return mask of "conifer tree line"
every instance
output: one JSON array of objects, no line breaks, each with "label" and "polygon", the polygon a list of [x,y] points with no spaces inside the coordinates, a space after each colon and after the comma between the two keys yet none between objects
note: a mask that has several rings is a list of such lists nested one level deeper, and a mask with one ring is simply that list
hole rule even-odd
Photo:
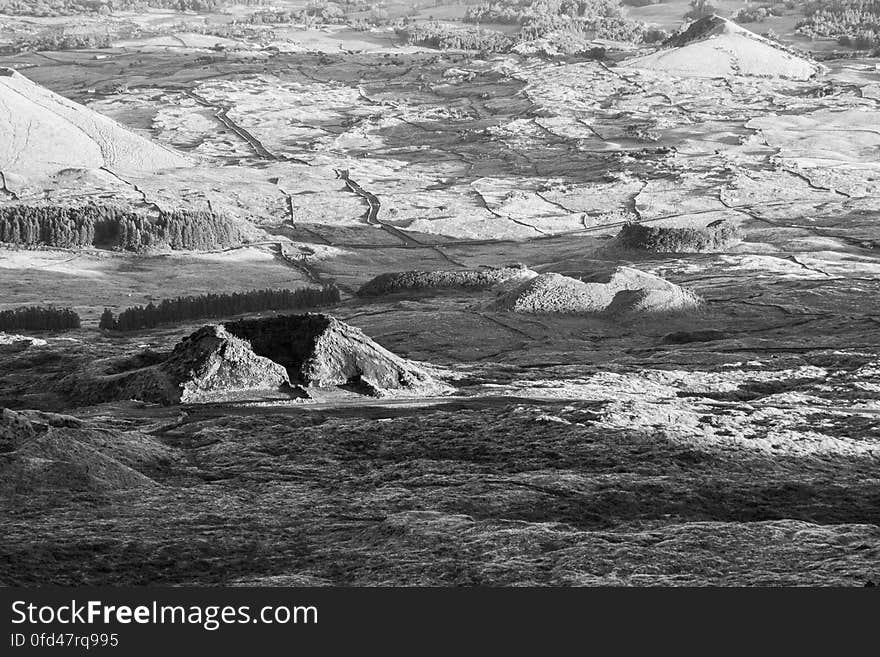
[{"label": "conifer tree line", "polygon": [[62,308],[31,306],[0,311],[0,331],[37,330],[60,330],[81,328],[80,316],[70,308]]},{"label": "conifer tree line", "polygon": [[281,289],[267,289],[227,294],[209,294],[166,299],[157,304],[150,303],[145,306],[134,306],[123,311],[116,317],[110,309],[105,309],[100,319],[99,328],[107,330],[128,331],[154,327],[160,324],[197,319],[223,317],[246,313],[273,310],[284,310],[319,307],[337,303],[340,299],[339,289],[333,285],[326,285],[321,288]]},{"label": "conifer tree line", "polygon": [[0,206],[0,242],[28,246],[78,247],[97,246],[135,251],[152,247],[201,250],[230,247],[240,243],[240,232],[230,217],[211,212],[195,210],[160,210],[158,218],[113,206],[91,204],[77,207],[20,205]]},{"label": "conifer tree line", "polygon": [[213,12],[231,5],[264,6],[269,0],[0,0],[0,13],[11,15],[40,16],[62,16],[95,13],[105,15],[123,11],[142,11],[147,8],[169,9],[174,11]]}]

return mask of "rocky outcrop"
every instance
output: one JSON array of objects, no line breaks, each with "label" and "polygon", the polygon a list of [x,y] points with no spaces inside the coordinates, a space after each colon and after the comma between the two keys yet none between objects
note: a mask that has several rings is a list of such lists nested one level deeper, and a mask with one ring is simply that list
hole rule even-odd
[{"label": "rocky outcrop", "polygon": [[269,359],[255,354],[248,343],[230,334],[220,324],[203,327],[178,343],[171,354],[163,357],[159,354],[148,353],[92,363],[86,370],[74,374],[62,380],[60,388],[78,404],[89,405],[118,400],[136,400],[154,403],[168,404],[234,400],[243,397],[283,392],[293,396],[305,396],[289,386],[289,380],[285,368]]},{"label": "rocky outcrop", "polygon": [[578,279],[555,273],[542,274],[501,295],[491,305],[491,309],[540,314],[597,314],[618,315],[624,313],[647,313],[676,311],[694,308],[699,305],[699,299],[693,294],[659,277],[628,267],[618,267],[608,270],[601,270]]},{"label": "rocky outcrop", "polygon": [[131,357],[93,364],[90,369],[65,378],[61,385],[78,403],[87,404],[132,399],[163,404],[244,401],[250,399],[308,397],[307,388],[346,387],[358,392],[375,396],[394,394],[436,394],[449,389],[421,365],[399,357],[379,345],[359,330],[325,314],[304,314],[255,319],[202,327],[176,345],[171,354],[156,364],[140,365],[154,361],[155,355],[145,358]]},{"label": "rocky outcrop", "polygon": [[179,343],[167,361],[158,366],[158,370],[172,382],[175,389],[179,391],[177,402],[190,403],[215,399],[217,395],[256,390],[277,390],[290,384],[286,368],[270,359],[256,354],[248,342],[235,336],[220,325],[204,326]]},{"label": "rocky outcrop", "polygon": [[255,353],[264,356],[285,367],[291,381],[310,387],[354,386],[369,394],[379,395],[394,392],[433,393],[445,388],[422,366],[398,356],[382,347],[358,329],[342,322],[329,315],[308,313],[300,315],[288,315],[265,319],[245,320],[224,325],[230,334],[249,342]]}]

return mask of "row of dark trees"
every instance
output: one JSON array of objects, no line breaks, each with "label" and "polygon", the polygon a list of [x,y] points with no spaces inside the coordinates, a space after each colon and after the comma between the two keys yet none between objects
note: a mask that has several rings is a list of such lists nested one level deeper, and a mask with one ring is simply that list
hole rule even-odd
[{"label": "row of dark trees", "polygon": [[132,250],[161,246],[168,246],[173,249],[205,250],[228,247],[238,244],[241,238],[239,230],[230,218],[212,212],[185,210],[174,210],[169,212],[161,211],[155,219],[141,215],[130,213],[118,224],[117,245],[123,249]]},{"label": "row of dark trees", "polygon": [[267,0],[0,0],[0,12],[9,15],[23,15],[40,17],[83,14],[88,13],[108,14],[119,11],[143,10],[147,8],[159,8],[180,11],[213,12],[230,5],[240,5],[261,6],[267,4]]},{"label": "row of dark trees", "polygon": [[864,49],[880,46],[880,0],[815,0],[806,4],[804,8],[805,18],[796,25],[796,33],[813,38],[821,37],[828,38],[836,38],[841,45]]},{"label": "row of dark trees", "polygon": [[160,211],[156,218],[117,207],[91,204],[79,207],[14,205],[0,207],[0,242],[29,246],[41,245],[67,248],[86,246],[95,246],[133,250],[167,246],[173,249],[203,250],[229,247],[240,243],[240,231],[229,217],[206,211],[188,210]]},{"label": "row of dark trees", "polygon": [[24,36],[16,39],[9,45],[9,52],[16,53],[35,51],[54,51],[108,48],[113,40],[109,32],[97,33],[69,33],[62,29],[52,29],[35,34]]},{"label": "row of dark trees", "polygon": [[227,294],[210,294],[162,300],[159,304],[150,303],[145,306],[137,306],[126,309],[116,317],[110,309],[105,309],[99,323],[100,329],[126,331],[155,327],[161,324],[198,319],[224,317],[245,313],[273,310],[285,310],[320,307],[336,303],[341,299],[337,286],[328,285],[321,288],[283,289],[267,289]]},{"label": "row of dark trees", "polygon": [[592,19],[602,17],[616,17],[621,15],[620,6],[618,0],[501,0],[503,1],[483,4],[471,7],[467,10],[464,18],[465,22],[512,24],[526,25],[531,22],[553,17],[583,18]]},{"label": "row of dark trees", "polygon": [[[618,0],[502,0],[470,7],[466,12],[463,22],[477,25],[460,26],[437,22],[402,23],[396,27],[397,36],[410,43],[442,49],[450,48],[505,53],[522,42],[546,38],[555,49],[564,52],[577,52],[588,48],[591,39],[600,38],[634,42],[645,41],[645,24],[629,19],[622,10]],[[503,24],[520,26],[519,34],[507,34],[496,30],[481,28],[480,24]]]},{"label": "row of dark trees", "polygon": [[410,44],[439,49],[451,49],[478,50],[492,52],[506,52],[518,42],[513,36],[473,26],[454,26],[434,21],[422,23],[410,23],[395,27],[395,32],[398,38]]},{"label": "row of dark trees", "polygon": [[643,39],[644,25],[628,18],[622,10],[620,0],[504,0],[475,6],[468,9],[464,18],[465,22],[521,25],[523,39],[569,37],[573,35],[637,42]]},{"label": "row of dark trees", "polygon": [[80,316],[70,308],[61,308],[32,306],[0,311],[0,331],[13,331],[26,330],[30,331],[75,329],[80,327]]}]

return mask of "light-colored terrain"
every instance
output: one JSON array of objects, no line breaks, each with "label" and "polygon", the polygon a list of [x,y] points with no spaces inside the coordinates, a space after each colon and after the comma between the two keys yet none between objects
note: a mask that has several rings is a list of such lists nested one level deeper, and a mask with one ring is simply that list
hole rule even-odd
[{"label": "light-colored terrain", "polygon": [[164,168],[186,166],[190,164],[186,158],[158,144],[139,136],[101,115],[92,112],[34,83],[11,68],[0,69],[0,145],[0,170],[19,176],[57,171],[68,168],[118,168],[124,170],[151,171]]},{"label": "light-colored terrain", "polygon": [[[121,176],[96,146],[38,153],[39,167],[10,155],[2,166],[6,203],[122,199],[136,208],[211,207],[231,214],[247,229],[248,245],[218,253],[133,254],[98,250],[0,250],[0,309],[31,303],[73,305],[83,317],[84,327],[23,350],[0,351],[0,403],[11,408],[59,411],[78,419],[32,419],[42,440],[0,462],[8,482],[2,581],[336,584],[863,584],[880,578],[880,295],[880,170],[877,163],[880,73],[869,60],[829,61],[827,71],[727,27],[698,44],[621,62],[492,57],[396,48],[377,33],[362,33],[363,53],[339,49],[340,30],[301,34],[302,48],[217,53],[199,41],[122,43],[98,61],[79,51],[0,57],[30,80],[126,127],[120,142],[158,145],[121,151],[162,166],[133,166]],[[163,407],[125,400],[80,407],[60,382],[96,360],[133,356],[147,348],[165,353],[201,322],[119,335],[97,333],[99,312],[177,295],[318,283],[338,283],[344,301],[331,312],[397,355],[443,367],[452,395],[389,401],[328,395],[309,401]],[[517,262],[551,280],[588,279],[598,267],[631,266],[701,301],[663,313],[635,304],[635,312],[533,313],[503,302],[511,288],[422,290],[365,298],[353,293],[381,272],[473,269]],[[737,225],[743,240],[711,253],[622,252],[606,248],[625,222],[698,229],[720,219]],[[107,476],[88,475],[89,458],[100,459]],[[768,48],[781,68],[758,70]],[[42,458],[61,464],[49,474],[33,469]],[[84,113],[41,91],[77,118]],[[65,439],[86,446],[64,455]],[[699,71],[681,69],[679,61],[702,63]]]}]

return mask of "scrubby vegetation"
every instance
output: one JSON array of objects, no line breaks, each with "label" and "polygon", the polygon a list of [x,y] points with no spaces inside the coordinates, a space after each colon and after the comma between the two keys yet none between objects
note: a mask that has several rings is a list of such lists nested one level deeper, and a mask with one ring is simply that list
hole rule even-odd
[{"label": "scrubby vegetation", "polygon": [[709,2],[709,0],[691,0],[690,5],[690,9],[684,15],[685,20],[696,20],[714,15],[717,11],[716,7]]},{"label": "scrubby vegetation", "polygon": [[648,226],[636,223],[626,224],[611,243],[613,247],[642,250],[660,253],[710,252],[722,250],[741,239],[741,234],[737,227],[727,221],[710,223],[706,228],[684,228]]},{"label": "scrubby vegetation", "polygon": [[110,14],[116,11],[142,10],[149,8],[169,9],[179,11],[212,12],[231,5],[259,6],[267,4],[266,0],[0,0],[0,13],[11,15],[18,15],[42,17],[83,14],[87,13]]},{"label": "scrubby vegetation", "polygon": [[71,33],[62,28],[42,31],[32,35],[23,36],[15,39],[6,49],[9,53],[18,53],[32,51],[54,51],[108,48],[114,39],[119,37],[106,32],[102,33],[91,32],[87,33]]},{"label": "scrubby vegetation", "polygon": [[[251,24],[288,24],[292,23],[301,24],[344,24],[349,22],[346,10],[341,4],[330,2],[310,2],[306,7],[280,9],[275,7],[252,13],[244,19]],[[380,22],[383,15],[382,10],[373,10],[370,14],[370,22],[376,24]]]},{"label": "scrubby vegetation", "polygon": [[384,273],[374,278],[365,284],[357,291],[357,295],[363,297],[376,297],[403,291],[438,289],[460,289],[477,290],[486,289],[506,281],[525,277],[533,273],[523,265],[519,264],[506,267],[474,270],[440,271],[411,271]]},{"label": "scrubby vegetation", "polygon": [[[436,22],[400,25],[397,29],[398,36],[410,43],[431,47],[478,50],[496,52],[507,52],[519,44],[538,39],[548,40],[553,47],[562,52],[577,52],[586,49],[590,40],[597,38],[638,42],[644,40],[646,29],[644,25],[626,18],[617,0],[506,0],[478,5],[467,10],[464,21],[473,24],[465,26]],[[520,33],[508,34],[481,27],[480,24],[520,25]]]},{"label": "scrubby vegetation", "polygon": [[79,315],[70,308],[63,308],[31,306],[0,311],[0,331],[16,331],[23,330],[32,331],[78,329],[81,324]]},{"label": "scrubby vegetation", "polygon": [[732,18],[736,23],[755,23],[762,22],[772,16],[781,16],[783,13],[783,9],[777,5],[772,5],[754,6],[749,6],[741,8]]},{"label": "scrubby vegetation", "polygon": [[446,24],[436,21],[430,21],[423,23],[411,23],[402,25],[395,28],[395,32],[398,38],[409,44],[440,49],[484,50],[494,52],[507,52],[518,42],[514,36],[473,26],[462,26]]},{"label": "scrubby vegetation", "polygon": [[599,23],[602,19],[623,17],[619,3],[615,0],[502,0],[504,1],[482,4],[468,9],[464,17],[465,22],[478,23],[490,23],[526,26],[539,24],[548,20],[561,19],[567,21],[577,21],[585,23]]},{"label": "scrubby vegetation", "polygon": [[211,212],[188,210],[159,211],[158,216],[153,217],[118,207],[92,204],[75,207],[20,205],[0,206],[0,242],[26,246],[80,247],[93,246],[134,250],[157,247],[168,247],[174,249],[206,249],[223,248],[240,243],[240,232],[231,218]]},{"label": "scrubby vegetation", "polygon": [[338,287],[330,285],[319,288],[305,288],[296,290],[282,289],[269,289],[227,294],[210,294],[162,300],[159,304],[150,304],[128,308],[115,317],[111,310],[105,309],[101,317],[99,327],[106,330],[128,331],[154,327],[166,323],[208,318],[225,317],[245,313],[272,310],[285,310],[320,307],[335,304],[341,299]]},{"label": "scrubby vegetation", "polygon": [[835,38],[842,45],[849,46],[859,49],[868,49],[880,46],[880,0],[815,0],[806,4],[804,8],[805,18],[796,25],[796,33],[813,38]]}]

